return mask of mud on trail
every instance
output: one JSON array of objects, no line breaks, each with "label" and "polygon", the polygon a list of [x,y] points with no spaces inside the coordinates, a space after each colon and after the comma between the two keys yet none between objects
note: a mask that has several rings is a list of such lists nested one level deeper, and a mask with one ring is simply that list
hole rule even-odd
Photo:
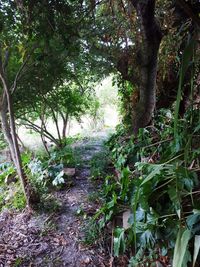
[{"label": "mud on trail", "polygon": [[75,267],[80,267],[84,266],[93,267],[103,267],[108,266],[109,257],[103,247],[97,245],[89,246],[84,245],[81,241],[84,235],[83,226],[83,216],[77,216],[77,210],[83,211],[86,217],[93,215],[98,208],[98,203],[89,201],[88,197],[92,192],[96,192],[99,185],[91,181],[90,176],[91,172],[90,167],[90,162],[94,155],[102,151],[104,146],[104,137],[100,137],[90,140],[80,141],[74,144],[74,149],[79,153],[81,163],[79,167],[75,166],[76,172],[72,180],[73,185],[64,190],[53,192],[53,197],[61,203],[61,207],[58,211],[47,213],[31,214],[26,209],[22,212],[4,210],[0,215],[0,267],[34,267],[38,266],[43,267],[60,267],[64,266]]}]

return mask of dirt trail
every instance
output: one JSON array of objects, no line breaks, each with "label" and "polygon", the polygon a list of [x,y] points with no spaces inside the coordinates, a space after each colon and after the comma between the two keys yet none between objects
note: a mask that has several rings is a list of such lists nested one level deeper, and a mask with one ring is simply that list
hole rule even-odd
[{"label": "dirt trail", "polygon": [[17,266],[24,267],[31,267],[35,266],[46,267],[60,267],[64,266],[75,267],[80,267],[84,266],[93,267],[106,267],[108,261],[104,249],[93,246],[89,248],[83,245],[80,240],[83,235],[82,226],[82,218],[77,216],[77,210],[81,208],[89,216],[95,213],[97,208],[97,204],[88,201],[88,194],[96,190],[98,185],[94,185],[90,180],[90,161],[94,155],[103,149],[104,136],[99,138],[79,142],[74,145],[75,150],[79,150],[80,158],[82,163],[76,170],[76,174],[73,180],[73,186],[67,189],[53,193],[54,197],[61,203],[61,208],[59,212],[55,212],[39,214],[31,214],[26,211],[22,212],[5,211],[0,214],[0,266],[5,267]]}]

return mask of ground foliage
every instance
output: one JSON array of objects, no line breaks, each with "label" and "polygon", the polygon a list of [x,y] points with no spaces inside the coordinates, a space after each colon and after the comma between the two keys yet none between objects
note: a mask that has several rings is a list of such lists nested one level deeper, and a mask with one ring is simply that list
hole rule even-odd
[{"label": "ground foliage", "polygon": [[[99,202],[94,197],[100,185],[96,180],[94,184],[90,176],[90,162],[97,153],[103,154],[103,141],[102,137],[93,139],[76,137],[65,140],[65,146],[62,151],[56,148],[52,149],[52,157],[50,160],[45,153],[38,154],[36,158],[42,162],[33,166],[33,154],[27,153],[22,157],[24,166],[29,175],[31,182],[35,185],[41,196],[41,201],[34,213],[25,208],[25,202],[20,206],[12,197],[7,204],[2,206],[2,200],[0,197],[0,207],[1,211],[0,216],[0,263],[4,266],[27,266],[31,265],[42,266],[103,266],[101,267],[109,266],[109,260],[105,247],[99,246],[96,241],[89,245],[84,242],[84,223],[89,220],[96,211],[99,206]],[[51,184],[57,175],[56,171],[52,172],[52,167],[56,170],[61,161],[65,166],[76,167],[76,171],[73,177],[65,177],[66,183],[61,186]],[[4,169],[2,164],[1,169],[5,171],[1,173],[0,184],[0,188],[7,187],[20,188],[19,184],[13,181],[8,185],[3,184],[7,170],[13,173],[15,170],[11,164],[5,164]],[[26,199],[22,195],[16,194],[21,202]],[[94,233],[91,228],[88,237]],[[35,172],[31,175],[30,173],[35,167]],[[44,170],[46,175],[41,179]],[[4,197],[4,193],[0,196]]]},{"label": "ground foliage", "polygon": [[[171,51],[160,55],[160,66],[158,76],[158,92],[157,110],[151,124],[143,129],[139,130],[137,137],[131,134],[131,113],[133,108],[131,100],[134,88],[129,79],[123,79],[123,75],[117,79],[121,95],[124,119],[124,124],[118,128],[117,132],[108,143],[116,174],[107,176],[103,193],[105,203],[94,217],[94,222],[98,221],[100,229],[109,228],[112,221],[112,242],[114,256],[129,255],[129,266],[149,266],[157,263],[163,266],[199,266],[199,230],[198,226],[199,218],[199,108],[199,79],[198,75],[199,63],[199,53],[196,35],[196,27],[188,17],[180,11],[180,7],[175,5],[170,17],[170,21],[166,22],[166,26],[171,24],[169,33],[161,45],[161,54],[168,47],[169,41],[175,44],[178,36],[179,46],[170,46]],[[160,98],[163,88],[166,84],[171,95],[165,99]],[[170,74],[168,70],[176,77],[170,86]],[[173,61],[173,69],[166,67],[165,62],[170,65]],[[174,22],[184,17],[181,25]],[[173,32],[176,32],[176,41],[173,42]],[[173,96],[173,87],[176,91]],[[160,109],[164,106],[169,109]],[[164,79],[169,75],[167,81]],[[159,83],[160,78],[163,83]],[[163,101],[162,105],[159,100]]]},{"label": "ground foliage", "polygon": [[[160,110],[156,116],[154,125],[141,130],[137,138],[133,136],[128,135],[123,126],[119,126],[118,131],[112,136],[108,142],[109,147],[114,166],[117,172],[117,176],[107,176],[104,191],[105,204],[95,216],[99,223],[100,228],[105,227],[111,219],[114,223],[114,255],[119,256],[121,252],[136,255],[131,257],[129,266],[137,266],[158,261],[165,266],[171,262],[174,252],[174,257],[173,266],[187,266],[188,262],[195,261],[193,257],[193,249],[198,247],[197,241],[199,233],[199,229],[198,225],[199,219],[199,156],[200,152],[197,140],[199,137],[199,110],[193,110],[193,124],[188,123],[191,121],[191,113],[190,109],[178,123],[177,128],[178,134],[176,138],[173,138],[174,132],[174,116],[170,110]],[[117,222],[116,217],[128,210],[128,226]],[[178,243],[185,238],[185,243]],[[182,250],[183,255],[179,255]],[[181,260],[181,264],[177,262]]]}]

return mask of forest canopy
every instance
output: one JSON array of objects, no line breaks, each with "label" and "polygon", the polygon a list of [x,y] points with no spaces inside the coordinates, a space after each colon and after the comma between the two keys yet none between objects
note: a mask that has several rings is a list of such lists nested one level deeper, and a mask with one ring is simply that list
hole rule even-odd
[{"label": "forest canopy", "polygon": [[[43,195],[37,187],[47,188],[51,185],[59,187],[63,184],[66,168],[71,167],[78,168],[72,154],[73,143],[68,135],[67,128],[75,118],[79,123],[84,116],[89,116],[97,127],[99,119],[102,129],[106,127],[101,110],[102,103],[112,104],[113,87],[109,87],[104,101],[99,101],[95,88],[107,77],[112,77],[113,83],[118,89],[118,106],[121,118],[120,124],[107,142],[111,173],[107,173],[100,167],[95,165],[95,174],[104,184],[103,199],[92,221],[99,226],[98,231],[103,232],[110,222],[114,225],[110,236],[112,261],[119,267],[121,257],[128,266],[159,266],[171,266],[175,267],[198,266],[199,258],[199,196],[200,114],[199,110],[200,102],[200,7],[199,0],[107,0],[40,1],[26,0],[5,0],[0,2],[0,146],[9,150],[11,158],[6,168],[0,163],[0,189],[4,178],[12,173],[20,180],[25,206],[34,211],[42,201]],[[18,129],[23,127],[37,133],[41,138],[45,151],[45,157],[37,157],[26,148],[22,151]],[[116,216],[128,216],[128,225],[117,225]],[[56,134],[52,134],[48,127],[49,120],[56,127]]]}]

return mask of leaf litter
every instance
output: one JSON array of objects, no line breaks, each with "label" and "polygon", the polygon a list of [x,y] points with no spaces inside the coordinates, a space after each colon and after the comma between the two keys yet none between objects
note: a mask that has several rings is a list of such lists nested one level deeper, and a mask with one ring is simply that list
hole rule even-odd
[{"label": "leaf litter", "polygon": [[[88,247],[80,242],[84,234],[82,228],[83,218],[77,216],[76,212],[80,207],[90,216],[95,213],[98,208],[96,202],[92,203],[88,201],[88,194],[97,190],[89,179],[90,171],[88,167],[88,163],[96,152],[97,153],[101,150],[103,139],[97,140],[88,140],[77,145],[82,151],[81,156],[84,161],[84,165],[78,168],[77,172],[74,178],[74,186],[69,190],[64,190],[53,193],[54,197],[61,203],[61,207],[60,211],[48,213],[32,213],[26,209],[21,212],[13,210],[4,210],[0,215],[0,267],[14,267],[18,266],[23,267],[63,267],[61,266],[78,267],[86,266],[91,267],[105,267],[110,266],[110,261],[108,253],[102,246],[100,247],[96,244],[93,246]],[[90,149],[82,149],[85,145],[90,146]]]}]

